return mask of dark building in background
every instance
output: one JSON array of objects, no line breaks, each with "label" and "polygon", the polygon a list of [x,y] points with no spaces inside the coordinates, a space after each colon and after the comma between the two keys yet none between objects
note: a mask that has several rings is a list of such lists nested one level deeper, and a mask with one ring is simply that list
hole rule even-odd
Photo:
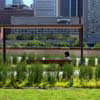
[{"label": "dark building in background", "polygon": [[70,2],[69,0],[60,0],[60,4],[59,2],[60,6],[60,16],[65,16],[63,17],[70,16],[70,4],[69,6]]},{"label": "dark building in background", "polygon": [[67,17],[81,16],[83,16],[83,0],[59,0],[60,12],[60,16]]},{"label": "dark building in background", "polygon": [[[70,25],[77,24],[79,24],[79,18],[77,17],[70,18],[64,17],[66,18],[56,17],[12,17],[11,20],[11,24],[14,25],[68,25],[70,22]],[[45,35],[50,34],[59,34],[59,33],[63,34],[67,34],[78,35],[79,31],[77,30],[74,31],[73,29],[73,31],[69,29],[69,30],[65,28],[54,28],[56,29],[52,28],[54,29],[50,28],[45,28],[47,29],[43,28],[38,28],[40,29],[35,28],[33,29],[16,29],[12,30],[12,33],[19,34],[17,33],[22,34],[22,33],[25,34],[31,34],[29,33],[36,34],[47,34]]]},{"label": "dark building in background", "polygon": [[31,10],[17,9],[14,9],[6,8],[8,9],[4,9],[0,10],[0,24],[11,24],[11,17],[14,16],[34,16],[34,12],[35,11]]},{"label": "dark building in background", "polygon": [[[83,4],[83,0],[78,0],[78,16],[83,16],[83,10],[85,6],[83,6],[84,2]],[[87,0],[87,1],[88,1],[89,0]],[[86,9],[86,8],[85,7],[85,9]]]},{"label": "dark building in background", "polygon": [[4,9],[5,7],[5,0],[0,0],[0,9]]},{"label": "dark building in background", "polygon": [[77,16],[77,0],[71,0],[71,8],[70,6],[71,10],[70,9],[71,12],[71,16]]},{"label": "dark building in background", "polygon": [[[16,9],[12,9],[8,8],[10,9],[1,9],[0,12],[0,25],[12,24],[11,23],[11,17],[14,16],[34,16],[34,11],[32,10]],[[11,31],[12,30],[8,29],[7,28],[6,33],[10,33]]]}]

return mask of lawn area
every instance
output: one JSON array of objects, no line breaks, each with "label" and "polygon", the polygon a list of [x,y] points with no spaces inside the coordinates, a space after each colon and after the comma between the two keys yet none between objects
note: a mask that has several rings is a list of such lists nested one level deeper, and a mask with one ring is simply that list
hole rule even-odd
[{"label": "lawn area", "polygon": [[38,90],[32,89],[0,89],[0,100],[99,100],[100,96],[100,89],[71,89],[55,90],[52,89],[48,90],[40,90],[36,89]]}]

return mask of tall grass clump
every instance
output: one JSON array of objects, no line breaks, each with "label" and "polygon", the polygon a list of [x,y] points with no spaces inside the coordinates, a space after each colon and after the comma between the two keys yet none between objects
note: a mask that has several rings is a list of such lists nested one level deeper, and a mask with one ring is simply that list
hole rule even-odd
[{"label": "tall grass clump", "polygon": [[97,81],[100,80],[100,66],[97,66],[95,72],[95,78]]},{"label": "tall grass clump", "polygon": [[95,74],[96,86],[98,88],[100,88],[100,65],[98,66],[97,66],[95,70]]},{"label": "tall grass clump", "polygon": [[40,88],[53,87],[56,81],[57,81],[59,70],[59,65],[57,64],[48,64],[46,67],[44,64],[43,77],[41,84],[40,85],[39,84]]},{"label": "tall grass clump", "polygon": [[[86,87],[91,87],[90,83],[89,85],[89,80],[90,82],[93,78],[94,73],[93,72],[93,68],[91,67],[81,66],[80,68],[80,72],[79,76],[81,87],[88,88]],[[92,84],[92,83],[91,82],[91,84]]]},{"label": "tall grass clump", "polygon": [[32,64],[31,67],[28,68],[28,84],[29,86],[33,86],[35,83],[36,85],[40,83],[42,79],[43,69],[42,64]]},{"label": "tall grass clump", "polygon": [[81,66],[80,68],[80,72],[79,76],[80,80],[91,80],[93,77],[93,68],[91,67]]},{"label": "tall grass clump", "polygon": [[14,68],[11,69],[11,85],[16,88],[18,88],[22,86],[25,86],[26,85],[26,81],[25,81],[27,78],[27,68],[26,64],[21,63],[17,64]]},{"label": "tall grass clump", "polygon": [[69,64],[65,64],[63,69],[63,73],[64,79],[69,80],[71,80],[73,75],[73,65]]},{"label": "tall grass clump", "polygon": [[17,64],[15,68],[16,72],[16,82],[20,82],[24,81],[27,75],[27,68],[26,64],[21,64],[23,63],[19,64],[21,63]]},{"label": "tall grass clump", "polygon": [[69,82],[69,87],[72,87],[73,83],[73,65],[69,64],[65,64],[63,70],[63,76],[64,80]]},{"label": "tall grass clump", "polygon": [[9,72],[10,68],[9,70],[9,65],[5,64],[1,64],[0,67],[0,87],[1,87],[5,86],[6,82],[9,78]]}]

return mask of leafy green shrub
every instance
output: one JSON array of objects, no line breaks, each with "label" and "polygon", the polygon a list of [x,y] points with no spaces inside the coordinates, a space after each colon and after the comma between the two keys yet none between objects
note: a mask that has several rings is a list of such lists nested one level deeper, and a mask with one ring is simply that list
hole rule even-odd
[{"label": "leafy green shrub", "polygon": [[100,43],[96,43],[94,47],[96,48],[100,48]]},{"label": "leafy green shrub", "polygon": [[73,65],[69,64],[65,64],[64,67],[63,71],[64,73],[63,74],[65,79],[67,80],[71,80],[73,75]]},{"label": "leafy green shrub", "polygon": [[48,72],[47,75],[47,81],[48,83],[53,85],[56,81],[57,79],[57,73],[55,72]]},{"label": "leafy green shrub", "polygon": [[3,87],[6,83],[6,82],[9,77],[8,78],[9,69],[9,65],[5,64],[1,64],[3,65],[0,65],[0,87]]},{"label": "leafy green shrub", "polygon": [[96,80],[100,80],[100,66],[97,66],[95,72],[95,78]]},{"label": "leafy green shrub", "polygon": [[59,69],[59,65],[57,64],[48,64],[48,66],[44,68],[44,71],[58,71]]},{"label": "leafy green shrub", "polygon": [[66,88],[70,87],[69,84],[69,82],[56,82],[55,85],[55,87],[61,87]]},{"label": "leafy green shrub", "polygon": [[81,66],[80,68],[80,72],[79,76],[80,80],[91,80],[93,77],[93,68],[91,67]]},{"label": "leafy green shrub", "polygon": [[90,57],[89,60],[89,65],[92,65],[93,66],[95,62],[95,58],[94,57]]},{"label": "leafy green shrub", "polygon": [[20,83],[24,81],[27,76],[27,68],[26,64],[24,64],[20,63],[16,65],[15,70],[17,74],[16,75],[16,82],[19,82]]},{"label": "leafy green shrub", "polygon": [[13,55],[13,64],[17,64],[17,56],[15,55]]},{"label": "leafy green shrub", "polygon": [[28,68],[28,82],[29,86],[32,86],[33,84],[37,84],[41,82],[42,79],[43,69],[41,65],[42,64],[32,64],[34,65],[30,65],[32,66]]}]

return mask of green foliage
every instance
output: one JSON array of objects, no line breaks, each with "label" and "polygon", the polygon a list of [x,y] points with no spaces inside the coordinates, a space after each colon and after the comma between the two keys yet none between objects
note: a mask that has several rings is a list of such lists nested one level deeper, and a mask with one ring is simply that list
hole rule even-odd
[{"label": "green foliage", "polygon": [[95,74],[95,78],[96,80],[100,80],[100,65],[96,67]]},{"label": "green foliage", "polygon": [[27,76],[27,69],[25,64],[20,64],[20,63],[16,65],[15,70],[17,74],[16,77],[16,82],[22,83],[20,82],[24,81]]},{"label": "green foliage", "polygon": [[[57,64],[35,64],[27,65],[24,61],[27,55],[23,55],[22,58],[23,58],[23,62],[10,65],[8,64],[3,65],[2,63],[0,66],[0,87],[12,87],[16,88],[31,87],[45,88],[54,87],[65,87],[65,88],[69,87],[73,87],[94,88],[100,88],[100,68],[99,64],[96,68],[94,67],[86,66],[82,66],[78,68],[75,67],[71,64],[64,64],[66,65],[62,66],[62,69],[58,68],[61,67]],[[74,77],[73,72],[74,74],[74,70],[80,70],[79,75],[78,77]],[[41,56],[38,57],[41,59]],[[32,56],[34,57],[33,54]],[[48,57],[50,56],[45,56]],[[17,57],[16,55],[15,57]],[[63,76],[60,76],[61,75]]]},{"label": "green foliage", "polygon": [[48,71],[46,72],[51,71],[59,71],[59,65],[57,64],[48,64],[48,66],[44,68],[44,71]]},{"label": "green foliage", "polygon": [[30,68],[29,66],[28,73],[28,81],[29,85],[32,85],[33,83],[36,84],[40,83],[42,78],[43,68],[40,64],[33,64],[33,66],[32,64]]},{"label": "green foliage", "polygon": [[80,75],[79,73],[80,80],[91,80],[93,77],[93,71],[92,67],[81,66],[80,69]]},{"label": "green foliage", "polygon": [[16,34],[8,34],[7,36],[6,34],[6,39],[9,40],[16,40],[17,37]]},{"label": "green foliage", "polygon": [[71,80],[73,75],[73,65],[69,64],[65,64],[64,67],[63,72],[65,73],[63,74],[65,79],[67,80]]},{"label": "green foliage", "polygon": [[9,73],[8,69],[9,71],[8,65],[0,65],[0,82],[2,85],[5,84],[8,77],[8,71]]},{"label": "green foliage", "polygon": [[100,43],[96,43],[94,47],[96,48],[100,48]]}]

